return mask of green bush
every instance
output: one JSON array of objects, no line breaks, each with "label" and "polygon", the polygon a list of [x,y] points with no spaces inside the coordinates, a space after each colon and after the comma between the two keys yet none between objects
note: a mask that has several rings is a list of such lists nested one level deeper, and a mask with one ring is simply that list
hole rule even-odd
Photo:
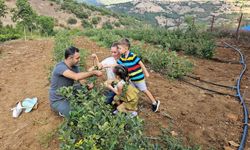
[{"label": "green bush", "polygon": [[21,35],[19,34],[3,34],[5,35],[1,34],[0,35],[0,42],[4,42],[5,41],[17,39],[21,37]]},{"label": "green bush", "polygon": [[120,27],[121,26],[120,22],[116,22],[113,24],[117,27]]},{"label": "green bush", "polygon": [[88,19],[88,18],[90,14],[85,11],[87,10],[83,8],[85,7],[81,7],[81,5],[80,5],[75,1],[71,0],[67,0],[67,1],[60,2],[62,10],[63,9],[69,11],[75,14],[76,16],[77,17],[83,19]]},{"label": "green bush", "polygon": [[91,23],[95,25],[99,23],[101,19],[100,17],[93,17],[91,21]]},{"label": "green bush", "polygon": [[85,28],[93,28],[93,25],[87,20],[83,19],[82,22],[82,26]]},{"label": "green bush", "polygon": [[70,17],[67,21],[68,24],[76,24],[77,22],[78,21],[74,18]]},{"label": "green bush", "polygon": [[183,76],[192,71],[192,67],[193,67],[192,63],[186,59],[182,57],[179,57],[176,52],[170,52],[167,50],[163,50],[155,48],[151,46],[143,47],[142,49],[142,46],[137,45],[131,47],[131,51],[132,51],[136,54],[143,59],[143,62],[147,63],[150,67],[151,68],[156,71],[166,75],[171,78],[179,78]]},{"label": "green bush", "polygon": [[73,109],[70,113],[70,118],[66,120],[61,127],[59,131],[59,138],[61,142],[61,149],[101,149],[105,150],[107,149],[111,150],[120,149],[128,150],[143,149],[153,149],[153,145],[148,142],[143,135],[143,121],[137,117],[130,118],[124,114],[118,113],[120,114],[114,116],[110,111],[112,109],[110,105],[104,105],[105,98],[103,95],[103,91],[101,87],[88,91],[86,87],[82,86],[80,90],[74,91],[73,87],[63,88],[60,89],[60,93],[64,96],[70,101],[70,105]]},{"label": "green bush", "polygon": [[84,35],[85,35],[98,42],[99,45],[109,48],[115,40],[116,41],[117,41],[121,39],[121,36],[118,35],[114,33],[109,31],[110,30],[101,30],[94,29],[90,30],[86,30],[84,31]]},{"label": "green bush", "polygon": [[[100,32],[105,32],[109,34],[116,35],[123,37],[131,38],[135,40],[144,41],[151,44],[156,45],[161,45],[163,48],[170,49],[173,51],[178,51],[183,50],[186,54],[193,55],[198,57],[207,58],[212,58],[214,54],[215,44],[214,37],[210,33],[206,33],[197,29],[196,26],[192,27],[192,25],[189,29],[185,30],[179,30],[169,31],[165,29],[157,28],[152,28],[130,29],[125,29],[127,30],[121,29],[103,30],[97,30]],[[106,28],[108,27],[103,27]]]},{"label": "green bush", "polygon": [[55,25],[54,19],[52,17],[44,16],[37,16],[37,25],[38,31],[39,29],[42,34],[53,35],[54,33],[53,29],[54,27],[54,23]]},{"label": "green bush", "polygon": [[[60,61],[64,60],[64,55],[65,49],[69,47],[74,45],[73,43],[73,39],[79,32],[80,31],[76,29],[74,30],[69,30],[71,31],[66,30],[62,30],[58,31],[56,35],[55,36],[54,54],[54,61],[55,63]],[[86,59],[85,59],[87,55],[88,55],[86,50],[84,50],[80,49],[80,56],[81,58],[79,64],[79,68],[81,71],[86,69],[84,67],[86,64]]]},{"label": "green bush", "polygon": [[88,19],[89,15],[87,12],[82,11],[80,12],[75,12],[76,16],[79,18],[84,19]]},{"label": "green bush", "polygon": [[214,54],[215,44],[215,42],[213,38],[213,35],[210,33],[200,31],[198,26],[194,25],[187,21],[189,26],[187,30],[185,32],[183,42],[185,42],[181,45],[183,45],[183,49],[186,54],[188,54],[204,58],[212,58]]},{"label": "green bush", "polygon": [[[169,53],[168,48],[166,43],[164,48],[163,46],[161,49],[153,47],[154,46],[147,46],[147,48],[141,48],[145,45],[142,44],[140,45],[132,45],[131,50],[131,51],[135,52],[138,56],[142,58],[144,62],[148,64],[150,67],[156,71],[163,73],[172,78],[178,78],[192,71],[192,65],[187,59],[176,56],[178,55],[174,52],[170,52]],[[146,40],[159,44],[156,39],[158,38],[153,37],[149,37],[147,36],[149,35],[143,33],[140,37],[136,37],[136,30],[135,33],[134,33],[127,30],[100,30],[94,29],[90,30],[84,31],[84,34],[92,39],[96,41],[101,45],[106,47],[110,47],[113,42],[121,39],[123,34],[123,36],[128,37],[129,33],[130,34],[135,38],[140,39],[147,39],[144,37],[148,37],[148,39]],[[146,33],[150,35],[152,31],[148,30]],[[162,48],[166,49],[162,51]]]},{"label": "green bush", "polygon": [[111,23],[112,22],[105,22],[102,27],[104,29],[113,29],[113,27]]},{"label": "green bush", "polygon": [[58,62],[63,60],[64,58],[64,53],[65,49],[72,45],[73,45],[72,37],[69,31],[63,30],[59,31],[55,36],[55,40],[54,53],[54,58],[55,62]]},{"label": "green bush", "polygon": [[2,42],[10,40],[12,40],[16,39],[21,38],[22,34],[21,34],[20,30],[16,29],[18,28],[14,28],[11,26],[7,26],[5,27],[1,27],[0,30],[0,41]]}]

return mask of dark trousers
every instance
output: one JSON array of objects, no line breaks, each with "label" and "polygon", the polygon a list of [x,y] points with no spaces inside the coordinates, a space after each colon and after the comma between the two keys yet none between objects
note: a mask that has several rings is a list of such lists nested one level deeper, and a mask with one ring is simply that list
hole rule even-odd
[{"label": "dark trousers", "polygon": [[113,99],[116,94],[112,91],[110,90],[109,90],[105,92],[106,100],[106,104],[112,104]]}]

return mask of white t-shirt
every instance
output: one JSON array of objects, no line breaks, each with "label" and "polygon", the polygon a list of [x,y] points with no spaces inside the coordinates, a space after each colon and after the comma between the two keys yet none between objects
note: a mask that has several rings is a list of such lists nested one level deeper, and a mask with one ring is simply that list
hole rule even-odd
[{"label": "white t-shirt", "polygon": [[[109,57],[105,59],[100,63],[103,65],[112,65],[116,64],[116,59],[115,61],[114,57]],[[107,79],[110,80],[114,80],[115,78],[115,74],[113,72],[113,68],[109,67],[111,68],[105,68],[107,76]]]}]

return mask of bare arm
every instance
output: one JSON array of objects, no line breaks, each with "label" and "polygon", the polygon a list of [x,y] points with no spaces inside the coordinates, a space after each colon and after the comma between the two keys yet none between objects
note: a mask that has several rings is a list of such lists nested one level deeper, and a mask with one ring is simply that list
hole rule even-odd
[{"label": "bare arm", "polygon": [[76,73],[68,69],[69,70],[67,70],[63,72],[63,76],[64,76],[71,79],[78,81],[89,77],[94,75],[99,76],[103,75],[102,74],[102,72],[100,71],[94,70],[96,71],[84,72]]},{"label": "bare arm", "polygon": [[113,87],[112,86],[110,83],[111,82],[105,82],[105,86],[109,89],[113,91],[116,95],[121,95],[123,86],[120,82],[119,84],[118,82],[117,89]]},{"label": "bare arm", "polygon": [[118,65],[115,61],[115,64],[109,65],[105,65],[107,64],[102,65],[103,68],[112,68]]},{"label": "bare arm", "polygon": [[[94,60],[94,65],[97,65],[99,70],[100,69],[103,67],[99,60],[98,56],[96,54],[92,54],[91,56]],[[94,68],[95,67],[91,68],[93,71]],[[90,69],[89,68],[89,70],[90,70]]]},{"label": "bare arm", "polygon": [[97,63],[97,64],[100,63],[99,60],[98,56],[96,54],[92,54],[92,56],[95,60]]},{"label": "bare arm", "polygon": [[149,74],[145,66],[142,62],[143,61],[139,61],[139,65],[140,65],[142,69],[144,74],[145,74],[146,77],[149,77]]}]

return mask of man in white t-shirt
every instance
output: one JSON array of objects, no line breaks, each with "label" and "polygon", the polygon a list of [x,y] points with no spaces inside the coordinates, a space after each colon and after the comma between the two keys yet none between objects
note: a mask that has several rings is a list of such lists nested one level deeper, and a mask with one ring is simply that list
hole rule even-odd
[{"label": "man in white t-shirt", "polygon": [[[100,65],[101,63],[101,67],[115,64],[116,62],[116,60],[113,56],[111,57],[106,58],[102,61],[101,61]],[[115,78],[115,76],[113,72],[113,68],[111,67],[107,67],[103,68],[105,69],[107,77],[107,80],[114,80]]]},{"label": "man in white t-shirt", "polygon": [[[104,68],[106,72],[107,78],[107,80],[115,80],[115,76],[113,72],[113,67],[109,67],[112,66],[113,66],[117,65],[117,61],[120,57],[120,54],[118,48],[118,43],[116,42],[114,42],[111,47],[111,49],[110,51],[112,56],[109,57],[104,59],[103,61],[99,62],[99,60],[96,54],[92,54],[92,56],[95,60],[97,64],[98,68],[99,69],[100,69]],[[109,90],[106,94],[105,92],[106,98],[107,96],[106,101],[106,103],[111,104],[113,100],[113,98],[115,95],[115,93]]]}]

